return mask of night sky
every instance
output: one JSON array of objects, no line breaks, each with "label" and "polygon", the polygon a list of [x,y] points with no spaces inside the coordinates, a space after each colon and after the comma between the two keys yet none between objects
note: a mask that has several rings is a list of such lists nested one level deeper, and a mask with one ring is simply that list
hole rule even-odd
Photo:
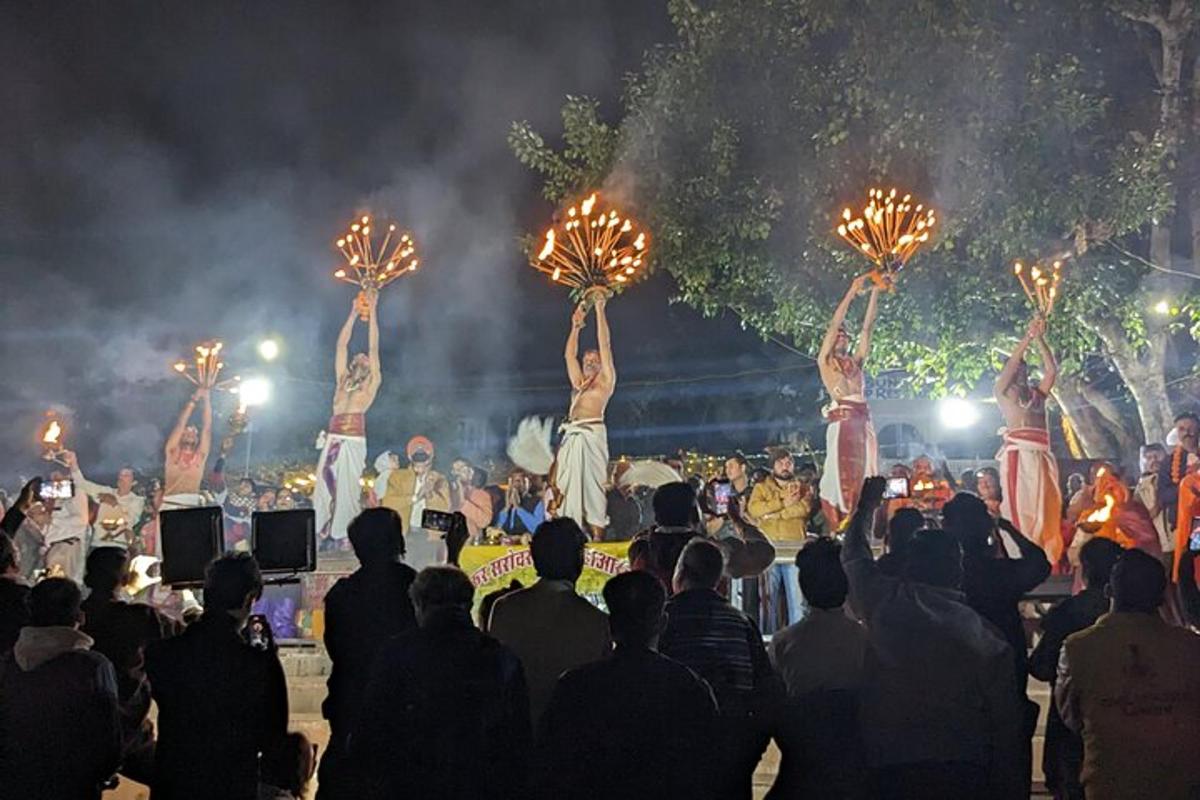
[{"label": "night sky", "polygon": [[[6,372],[3,483],[36,467],[35,431],[47,407],[69,412],[69,443],[98,471],[130,462],[151,468],[188,388],[168,367],[201,338],[224,339],[232,372],[266,372],[276,383],[276,397],[256,421],[255,458],[304,454],[329,413],[333,342],[355,292],[329,275],[336,263],[333,241],[352,215],[365,211],[388,216],[414,231],[426,269],[386,290],[381,306],[385,387],[369,419],[371,454],[425,431],[474,456],[498,448],[507,427],[524,413],[562,413],[567,397],[560,352],[571,312],[565,296],[525,266],[516,238],[543,225],[553,210],[539,195],[537,179],[514,159],[504,139],[512,121],[526,119],[553,136],[565,94],[595,96],[615,119],[623,74],[637,68],[644,50],[673,36],[663,1],[647,0],[512,2],[8,2],[0,10],[0,99],[0,265],[4,303],[0,350]],[[617,451],[652,452],[677,444],[753,445],[772,434],[761,425],[702,409],[706,398],[736,389],[778,392],[779,381],[811,373],[803,360],[742,332],[732,319],[705,321],[689,309],[669,305],[670,279],[660,276],[611,304],[618,364],[625,385],[610,412]],[[255,368],[254,344],[267,333],[281,337],[286,354],[275,366]],[[646,382],[774,369],[784,372],[743,380],[645,386]],[[627,421],[653,419],[652,406],[672,412],[654,434],[634,436]]]}]

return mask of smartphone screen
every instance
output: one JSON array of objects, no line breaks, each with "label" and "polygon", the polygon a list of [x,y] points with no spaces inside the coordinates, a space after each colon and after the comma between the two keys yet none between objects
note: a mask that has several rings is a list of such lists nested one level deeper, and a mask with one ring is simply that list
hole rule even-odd
[{"label": "smartphone screen", "polygon": [[714,484],[714,510],[717,515],[724,515],[728,513],[730,501],[733,493],[732,486],[728,481],[719,481]]},{"label": "smartphone screen", "polygon": [[444,532],[449,532],[453,522],[453,515],[452,513],[426,509],[422,514],[422,529]]},{"label": "smartphone screen", "polygon": [[259,614],[253,614],[248,618],[246,630],[248,643],[257,650],[269,650],[272,643],[272,634],[266,616]]},{"label": "smartphone screen", "polygon": [[75,497],[75,485],[73,479],[64,479],[55,481],[44,481],[41,486],[39,492],[40,498],[44,500],[55,499],[69,499]]},{"label": "smartphone screen", "polygon": [[888,477],[883,497],[887,500],[898,499],[902,499],[910,497],[910,486],[909,479],[905,477]]},{"label": "smartphone screen", "polygon": [[1194,552],[1200,552],[1200,516],[1194,516],[1192,519],[1191,531],[1189,537],[1189,551]]}]

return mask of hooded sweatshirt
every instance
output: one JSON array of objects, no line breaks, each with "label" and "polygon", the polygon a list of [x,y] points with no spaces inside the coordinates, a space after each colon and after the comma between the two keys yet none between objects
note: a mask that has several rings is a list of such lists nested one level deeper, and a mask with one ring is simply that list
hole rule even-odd
[{"label": "hooded sweatshirt", "polygon": [[101,785],[116,771],[121,758],[121,735],[118,718],[116,679],[111,663],[100,654],[90,652],[91,638],[70,627],[23,627],[13,651],[0,662],[0,774],[5,776],[4,788],[11,796],[31,800],[55,798],[99,798]]}]

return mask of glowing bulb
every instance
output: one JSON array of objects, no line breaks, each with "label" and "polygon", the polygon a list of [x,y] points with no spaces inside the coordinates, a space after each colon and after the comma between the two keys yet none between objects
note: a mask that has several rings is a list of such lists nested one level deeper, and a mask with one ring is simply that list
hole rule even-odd
[{"label": "glowing bulb", "polygon": [[272,385],[267,379],[255,377],[243,381],[240,385],[238,394],[242,405],[246,407],[255,407],[264,405],[270,400],[272,392]]},{"label": "glowing bulb", "polygon": [[280,350],[279,343],[274,339],[269,338],[260,341],[257,348],[260,357],[267,361],[273,361],[279,356]]},{"label": "glowing bulb", "polygon": [[1153,307],[1154,312],[1160,315],[1166,315],[1170,313],[1170,306],[1167,300],[1159,300]]},{"label": "glowing bulb", "polygon": [[938,401],[938,413],[942,426],[948,429],[965,429],[973,426],[979,421],[980,413],[976,405],[970,401],[962,398],[949,397]]}]

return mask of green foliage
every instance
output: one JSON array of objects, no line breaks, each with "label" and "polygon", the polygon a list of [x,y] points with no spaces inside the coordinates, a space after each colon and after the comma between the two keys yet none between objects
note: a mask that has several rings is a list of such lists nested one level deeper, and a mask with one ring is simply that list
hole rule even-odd
[{"label": "green foliage", "polygon": [[[655,234],[653,258],[677,282],[679,299],[710,315],[732,310],[747,327],[815,352],[831,311],[852,276],[868,265],[840,242],[833,230],[842,205],[862,206],[868,185],[899,186],[938,209],[940,228],[904,273],[897,292],[883,298],[871,367],[907,369],[914,390],[932,394],[969,392],[995,367],[1001,350],[1021,333],[1030,311],[1011,272],[1012,262],[1079,250],[1066,266],[1061,308],[1052,320],[1051,336],[1066,369],[1082,370],[1102,349],[1095,326],[1116,319],[1133,348],[1147,347],[1150,298],[1144,288],[1149,267],[1104,243],[1142,234],[1152,219],[1171,212],[1174,197],[1162,140],[1154,128],[1158,100],[1136,37],[1100,3],[1049,0],[670,0],[678,40],[649,54],[642,71],[627,81],[624,121],[617,128],[600,121],[595,103],[570,97],[563,109],[563,146],[552,147],[526,125],[515,125],[510,140],[519,159],[543,175],[545,197],[558,202],[591,185],[613,185],[632,193],[640,217]],[[1168,323],[1181,332],[1200,332],[1198,305],[1185,297]]]}]

